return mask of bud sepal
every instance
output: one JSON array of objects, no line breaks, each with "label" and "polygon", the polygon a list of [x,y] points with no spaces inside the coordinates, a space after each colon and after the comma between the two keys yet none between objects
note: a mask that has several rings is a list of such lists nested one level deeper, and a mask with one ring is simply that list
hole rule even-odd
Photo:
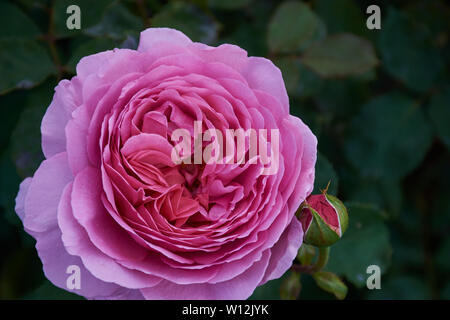
[{"label": "bud sepal", "polygon": [[344,282],[336,275],[334,273],[322,271],[320,271],[313,274],[313,277],[317,285],[322,289],[328,292],[333,294],[337,299],[342,300],[346,297],[348,289]]}]

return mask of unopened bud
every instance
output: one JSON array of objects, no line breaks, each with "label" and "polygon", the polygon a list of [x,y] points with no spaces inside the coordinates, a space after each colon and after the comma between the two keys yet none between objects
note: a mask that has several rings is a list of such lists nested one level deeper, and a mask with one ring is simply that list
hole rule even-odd
[{"label": "unopened bud", "polygon": [[348,213],[343,203],[337,198],[331,195],[327,195],[326,190],[322,194],[314,195],[310,195],[301,206],[299,210],[299,219],[302,224],[304,232],[304,243],[319,247],[324,247],[332,245],[342,237],[348,226]]}]

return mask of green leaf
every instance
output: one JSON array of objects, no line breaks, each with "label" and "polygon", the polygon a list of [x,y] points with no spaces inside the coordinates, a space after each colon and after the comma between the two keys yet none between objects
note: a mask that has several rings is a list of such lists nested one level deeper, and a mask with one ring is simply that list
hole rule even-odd
[{"label": "green leaf", "polygon": [[253,0],[208,0],[208,3],[211,8],[215,9],[232,10],[242,8],[250,4]]},{"label": "green leaf", "polygon": [[300,75],[299,64],[298,59],[291,57],[283,57],[281,58],[274,59],[274,64],[281,70],[284,82],[287,90],[289,94],[294,93],[298,86]]},{"label": "green leaf", "polygon": [[75,294],[59,288],[55,286],[49,281],[45,280],[43,284],[32,292],[27,295],[22,299],[27,300],[84,300],[82,297]]},{"label": "green leaf", "polygon": [[259,28],[254,25],[250,25],[246,23],[242,23],[235,28],[231,33],[226,36],[219,39],[217,45],[225,43],[233,44],[245,49],[249,56],[267,56],[267,50],[266,43],[264,35],[259,32]]},{"label": "green leaf", "polygon": [[444,91],[434,96],[433,96],[429,110],[429,114],[432,121],[435,129],[438,136],[444,143],[449,149],[450,147],[450,91],[450,87],[447,87]]},{"label": "green leaf", "polygon": [[[2,257],[6,255],[9,250],[10,252],[12,245],[11,240],[14,236],[14,234],[15,228],[13,227],[14,223],[12,224],[8,223],[7,218],[3,216],[5,212],[4,212],[3,208],[0,208],[0,243],[2,243],[2,247],[0,249],[0,253]],[[2,298],[2,294],[0,292],[0,298]]]},{"label": "green leaf", "polygon": [[299,99],[294,97],[290,104],[290,113],[295,116],[299,117],[311,130],[318,138],[321,133],[323,126],[327,123],[329,116],[325,114],[317,112],[317,111],[313,105],[307,101]]},{"label": "green leaf", "polygon": [[323,77],[342,77],[352,75],[365,73],[373,68],[379,63],[373,47],[369,41],[350,34],[338,34],[325,38],[323,41],[312,44],[304,54],[302,60],[304,64]]},{"label": "green leaf", "polygon": [[13,39],[0,39],[0,95],[16,88],[30,88],[35,86],[44,80],[55,71],[53,64],[46,50],[35,41],[31,40]]},{"label": "green leaf", "polygon": [[371,95],[367,83],[350,78],[346,78],[344,79],[332,79],[322,80],[322,85],[319,92],[313,96],[314,100],[319,107],[323,114],[325,114],[334,119],[337,119],[347,123],[349,119],[354,116]]},{"label": "green leaf", "polygon": [[450,238],[446,238],[440,245],[438,250],[436,254],[436,265],[440,268],[442,272],[449,272],[450,270],[450,254],[449,256],[450,248]]},{"label": "green leaf", "polygon": [[450,300],[450,283],[448,283],[444,288],[442,291],[441,298],[446,300]]},{"label": "green leaf", "polygon": [[67,66],[71,72],[75,73],[76,66],[81,59],[82,58],[88,55],[94,54],[100,52],[112,49],[116,47],[117,42],[109,38],[94,38],[96,39],[91,39],[78,46],[68,61]]},{"label": "green leaf", "polygon": [[403,9],[410,14],[413,19],[420,21],[427,25],[427,26],[437,38],[441,34],[445,34],[449,30],[450,26],[450,8],[448,4],[443,1],[421,1],[417,2],[413,2]]},{"label": "green leaf", "polygon": [[29,18],[16,6],[7,2],[0,2],[0,39],[9,37],[14,38],[31,38],[35,37],[40,34],[40,31],[33,21]]},{"label": "green leaf", "polygon": [[[97,0],[93,1],[91,0],[58,0],[53,2],[54,6],[53,8],[54,12],[53,16],[54,22],[54,32],[57,37],[68,37],[77,35],[99,23],[103,18],[103,14],[106,8],[111,4],[111,0]],[[81,30],[75,29],[72,30],[68,29],[66,23],[69,16],[66,10],[71,5],[76,5],[80,7],[81,15]],[[114,1],[112,5],[114,6],[118,1]]]},{"label": "green leaf", "polygon": [[353,192],[347,197],[351,200],[360,202],[376,204],[378,207],[382,208],[388,212],[390,216],[394,217],[398,215],[402,204],[402,192],[399,183],[395,181],[389,181],[377,179],[367,179],[366,181],[353,189]]},{"label": "green leaf", "polygon": [[327,193],[331,194],[336,195],[338,190],[339,180],[337,175],[332,165],[325,156],[318,152],[316,165],[315,170],[315,178],[313,194],[319,194],[323,188],[324,190],[330,180],[331,181],[330,186]]},{"label": "green leaf", "polygon": [[131,35],[127,35],[127,37],[125,40],[120,43],[119,48],[126,49],[137,50],[138,46],[138,41],[139,41],[136,36]]},{"label": "green leaf", "polygon": [[336,299],[334,295],[329,293],[330,292],[325,291],[318,286],[312,275],[306,274],[302,274],[301,282],[302,288],[299,296],[299,300],[334,300]]},{"label": "green leaf", "polygon": [[271,280],[264,284],[265,285],[259,286],[257,287],[249,299],[250,300],[280,300],[280,288],[283,282],[286,278],[287,278],[288,274],[287,271],[282,277],[277,279]]},{"label": "green leaf", "polygon": [[389,232],[384,222],[384,217],[382,212],[372,206],[354,203],[347,203],[346,205],[349,217],[349,226],[342,238],[331,247],[330,258],[326,270],[330,271],[343,276],[357,287],[360,288],[366,285],[367,274],[366,271],[368,266],[373,265],[379,265],[382,275],[386,272],[391,260],[392,251],[389,240]]},{"label": "green leaf", "polygon": [[56,83],[53,79],[27,93],[25,103],[25,107],[13,132],[11,138],[11,154],[19,174],[23,178],[33,176],[42,161],[45,159],[41,149],[41,133],[40,128],[43,116],[51,102]]},{"label": "green leaf", "polygon": [[[30,246],[31,247],[17,247],[3,260],[2,256],[2,267],[0,270],[0,298],[5,299],[20,299],[24,294],[38,285],[43,281],[44,275],[42,271],[42,265],[34,247]],[[10,239],[11,242],[14,239]]]},{"label": "green leaf", "polygon": [[290,96],[296,96],[300,98],[308,97],[319,92],[323,83],[323,79],[303,65],[298,57],[281,57],[279,58],[275,58],[273,61],[280,69],[282,73],[286,88]]},{"label": "green leaf", "polygon": [[85,34],[95,37],[108,37],[115,40],[125,40],[129,34],[133,35],[140,32],[144,27],[142,20],[133,14],[123,5],[118,2],[114,2],[106,8],[100,22],[91,27],[84,30]]},{"label": "green leaf", "polygon": [[[417,249],[422,247],[422,245],[419,232],[420,232],[420,227],[417,228],[415,233],[410,233],[406,232],[399,227],[398,227],[395,234],[392,234],[392,239],[391,241],[393,250],[392,263],[393,268],[391,269],[409,270],[412,268],[421,270],[425,267],[424,262],[423,251]],[[415,217],[410,217],[410,213],[407,217],[409,219]]]},{"label": "green leaf", "polygon": [[4,95],[0,95],[0,104],[3,110],[3,114],[0,118],[0,153],[5,151],[9,143],[11,133],[15,126],[19,118],[25,103],[26,90],[17,90]]},{"label": "green leaf", "polygon": [[344,282],[336,275],[334,273],[322,271],[320,271],[313,274],[313,277],[317,284],[320,288],[335,295],[336,298],[340,300],[344,299],[346,297],[348,289]]},{"label": "green leaf", "polygon": [[431,42],[432,37],[430,31],[427,26],[418,22],[404,12],[400,12],[392,8],[388,11],[386,20],[383,22],[380,37],[379,46],[381,53],[383,64],[389,74],[403,82],[408,87],[414,90],[423,92],[429,90],[433,85],[441,71],[444,70],[444,65],[441,55],[437,49]]},{"label": "green leaf", "polygon": [[310,8],[309,6],[302,2],[296,1],[288,1],[279,6],[269,24],[268,35],[268,45],[272,52],[277,53],[290,53],[301,52],[314,42],[324,37],[326,33],[326,29],[324,24]]},{"label": "green leaf", "polygon": [[294,93],[300,97],[306,98],[307,97],[313,96],[318,94],[322,88],[324,81],[323,79],[302,64],[301,61],[298,61],[299,69],[299,79],[297,89]]},{"label": "green leaf", "polygon": [[413,100],[402,94],[396,93],[391,93],[376,97],[367,103],[351,123],[345,148],[345,154],[350,163],[365,177],[372,177],[385,178],[389,180],[394,180],[402,178],[421,163],[431,143],[431,129],[425,118],[422,110]]},{"label": "green leaf", "polygon": [[16,169],[13,163],[9,158],[7,153],[0,158],[0,206],[3,210],[4,214],[4,218],[13,225],[21,225],[19,217],[15,214],[15,198],[17,194],[21,180],[16,171]]},{"label": "green leaf", "polygon": [[433,201],[431,205],[433,212],[432,227],[434,232],[440,234],[447,234],[450,223],[450,201],[448,201],[448,196],[450,193],[450,188],[449,184],[450,180],[450,169],[448,165],[450,161],[450,156],[446,157],[442,157],[442,163],[436,165],[435,170],[435,174],[440,176],[437,178],[439,182],[439,178],[441,183],[440,182],[437,186],[433,186],[437,189],[434,194]]},{"label": "green leaf", "polygon": [[300,273],[294,272],[289,272],[289,274],[287,277],[283,282],[280,289],[280,296],[282,300],[295,300],[297,299],[299,295],[301,290]]},{"label": "green leaf", "polygon": [[314,3],[314,7],[317,14],[323,19],[327,26],[328,31],[330,34],[346,32],[361,36],[368,36],[370,34],[365,24],[367,17],[363,15],[363,11],[354,0],[316,0]]},{"label": "green leaf", "polygon": [[356,171],[349,168],[340,167],[340,173],[342,191],[347,201],[351,201],[374,204],[378,207],[388,212],[391,217],[396,217],[400,212],[402,204],[402,190],[399,181],[395,180],[376,178],[365,178],[360,176]]},{"label": "green leaf", "polygon": [[408,275],[399,275],[399,276],[392,278],[385,282],[383,280],[381,283],[381,289],[377,290],[378,289],[371,290],[366,299],[375,300],[422,300],[430,298],[427,287],[422,278],[420,278]]},{"label": "green leaf", "polygon": [[208,44],[214,42],[217,36],[218,26],[216,22],[206,15],[196,7],[187,3],[181,2],[171,2],[160,11],[154,15],[151,21],[153,27],[167,27],[174,28],[181,31],[194,41],[196,41]]},{"label": "green leaf", "polygon": [[276,4],[266,1],[253,1],[250,6],[242,10],[230,11],[215,11],[215,18],[219,24],[220,28],[220,35],[218,39],[213,45],[219,45],[225,43],[230,43],[239,46],[247,51],[249,56],[258,56],[263,57],[268,55],[267,36],[265,31],[267,27],[267,22],[272,16]]}]

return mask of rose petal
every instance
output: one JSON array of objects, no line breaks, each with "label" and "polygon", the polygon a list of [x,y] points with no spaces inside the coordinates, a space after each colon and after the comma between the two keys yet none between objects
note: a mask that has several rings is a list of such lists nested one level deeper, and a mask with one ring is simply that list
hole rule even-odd
[{"label": "rose petal", "polygon": [[265,251],[260,260],[255,262],[253,266],[240,275],[228,281],[211,284],[200,284],[178,285],[168,281],[164,280],[159,284],[151,288],[140,289],[146,299],[162,300],[166,299],[179,300],[185,299],[194,300],[227,300],[246,299],[252,294],[254,289],[261,280],[263,271],[266,269],[270,256],[270,251]]},{"label": "rose petal", "polygon": [[80,96],[78,82],[75,77],[73,81],[62,80],[55,89],[55,93],[53,99],[44,116],[41,124],[42,142],[42,149],[46,158],[49,158],[57,154],[66,150],[65,126],[71,118],[71,113],[76,109],[80,102],[79,102],[77,97]]},{"label": "rose petal", "polygon": [[164,42],[168,42],[172,44],[182,46],[186,46],[192,42],[188,37],[181,32],[177,30],[168,28],[150,28],[141,32],[140,37],[139,45],[137,51],[146,51],[152,49],[157,46]]},{"label": "rose petal", "polygon": [[79,256],[87,270],[95,277],[105,282],[109,282],[114,283],[126,288],[134,289],[138,289],[146,287],[150,287],[160,282],[162,279],[147,275],[138,271],[125,268],[110,257],[106,255],[91,243],[87,234],[79,224],[77,220],[74,218],[70,202],[71,201],[72,185],[68,185],[61,200],[58,215],[58,221],[59,227],[62,233],[62,240],[67,252],[72,255]]},{"label": "rose petal", "polygon": [[115,222],[104,207],[101,200],[102,188],[100,171],[92,167],[87,167],[75,177],[71,201],[74,217],[86,231],[93,244],[98,247],[101,252],[115,259],[131,261],[144,259],[146,256],[146,250],[133,240],[128,233]]},{"label": "rose petal", "polygon": [[287,115],[289,112],[289,100],[280,69],[273,64],[270,60],[260,57],[249,57],[247,63],[241,72],[244,77],[246,78],[251,88],[252,88],[267,92],[280,101],[283,108],[281,111]]},{"label": "rose petal", "polygon": [[19,189],[19,191],[15,199],[15,211],[19,217],[22,221],[24,220],[25,212],[25,200],[28,193],[28,190],[30,185],[32,181],[32,178],[25,178],[21,183]]},{"label": "rose petal", "polygon": [[57,208],[63,190],[66,185],[72,181],[73,177],[68,164],[66,152],[62,152],[42,162],[40,166],[36,172],[30,185],[28,191],[25,201],[24,227],[29,231],[34,232],[44,232],[49,230],[57,225]]},{"label": "rose petal", "polygon": [[271,249],[272,255],[264,276],[259,285],[263,284],[270,280],[279,278],[290,268],[302,243],[303,235],[303,230],[300,222],[294,217],[290,224],[276,244]]}]

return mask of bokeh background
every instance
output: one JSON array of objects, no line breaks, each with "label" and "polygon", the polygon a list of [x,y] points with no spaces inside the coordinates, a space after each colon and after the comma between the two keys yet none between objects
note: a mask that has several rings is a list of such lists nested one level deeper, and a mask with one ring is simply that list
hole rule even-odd
[{"label": "bokeh background", "polygon": [[[347,299],[450,299],[450,117],[449,36],[450,2],[434,0],[400,1],[317,0],[305,1],[247,0],[206,0],[184,1],[132,0],[115,1],[103,0],[0,0],[0,299],[74,299],[78,297],[55,287],[46,280],[31,237],[27,235],[14,211],[14,201],[20,181],[34,172],[43,158],[40,145],[40,121],[53,96],[53,89],[59,80],[73,77],[78,60],[86,55],[112,48],[137,48],[138,33],[146,27],[164,26],[178,28],[194,40],[213,45],[232,43],[246,49],[250,55],[268,57],[282,70],[290,98],[291,112],[304,120],[319,138],[319,153],[316,171],[316,192],[331,180],[330,193],[338,195],[348,206],[351,226],[342,240],[332,247],[330,263],[326,268],[342,277],[349,288]],[[310,275],[302,275],[300,299],[334,299],[333,295],[319,289]],[[253,299],[279,299],[283,279],[272,281],[255,291]],[[378,264],[382,270],[381,290],[366,289],[367,265]],[[372,3],[381,7],[381,30],[368,30],[366,9]],[[66,8],[75,3],[81,8],[81,30],[68,30]]]}]

